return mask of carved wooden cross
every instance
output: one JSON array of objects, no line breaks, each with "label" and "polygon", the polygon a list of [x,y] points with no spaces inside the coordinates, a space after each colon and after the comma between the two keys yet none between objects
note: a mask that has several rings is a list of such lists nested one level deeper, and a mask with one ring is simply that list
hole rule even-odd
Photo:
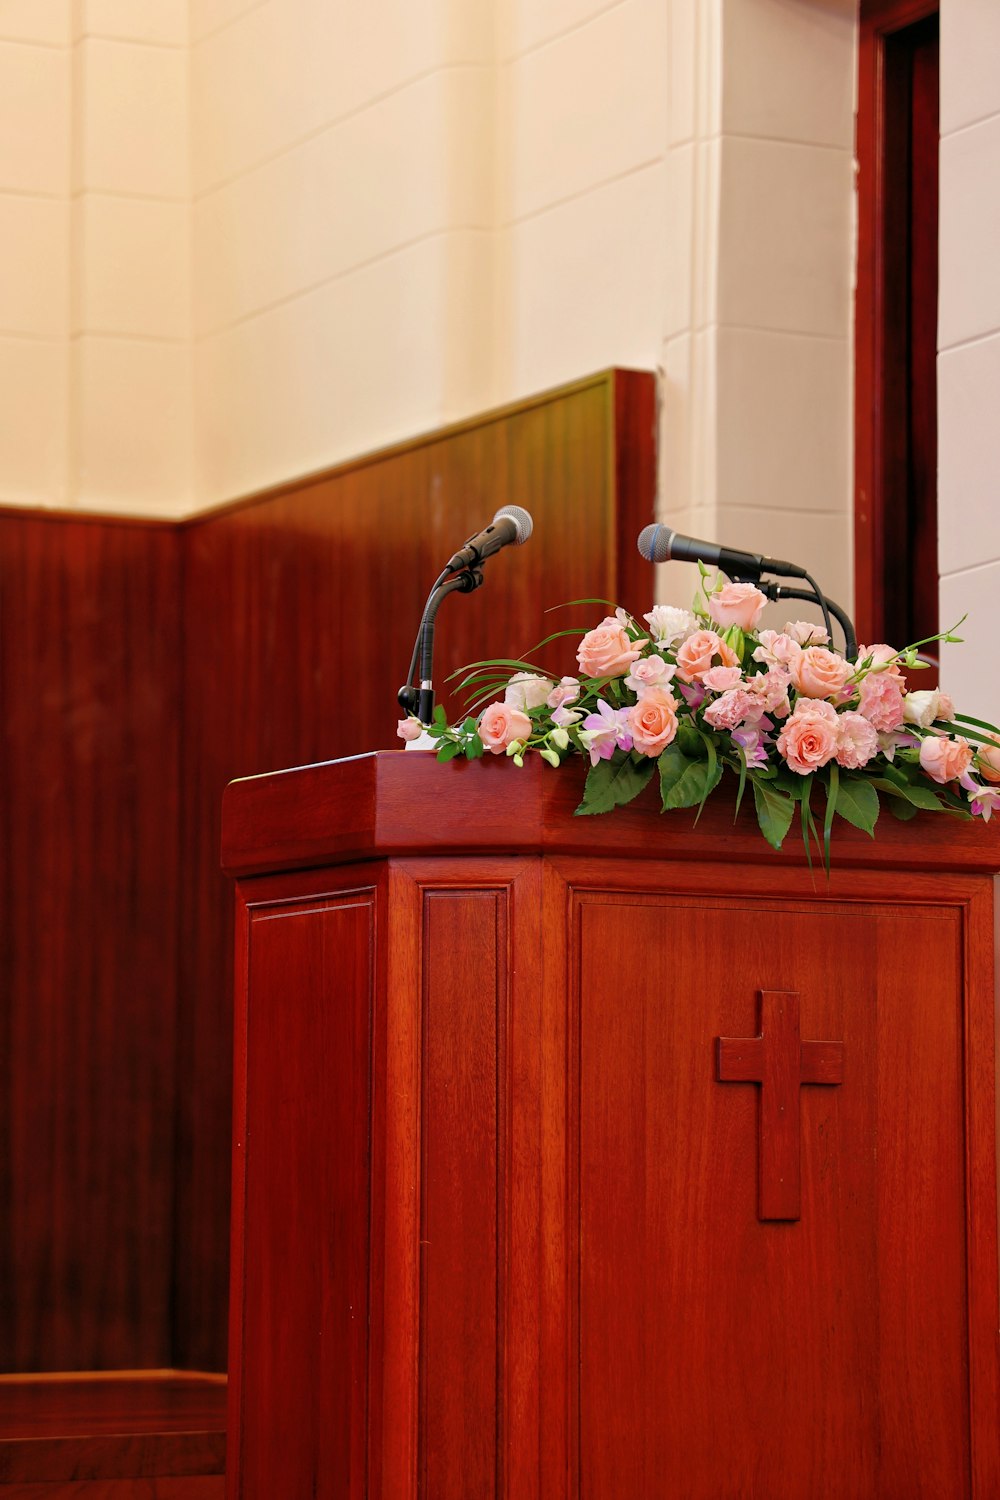
[{"label": "carved wooden cross", "polygon": [[717,1077],[720,1082],[752,1082],[760,1085],[758,1140],[759,1155],[758,1216],[761,1220],[798,1220],[801,1212],[799,1087],[803,1084],[837,1085],[843,1081],[843,1042],[800,1040],[799,997],[796,992],[760,991],[760,1033],[755,1038],[718,1038]]}]

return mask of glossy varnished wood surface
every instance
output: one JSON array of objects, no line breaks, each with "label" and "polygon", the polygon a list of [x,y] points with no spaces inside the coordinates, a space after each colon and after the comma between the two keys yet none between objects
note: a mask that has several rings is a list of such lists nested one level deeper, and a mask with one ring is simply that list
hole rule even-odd
[{"label": "glossy varnished wood surface", "polygon": [[[631,855],[640,858],[703,859],[707,839],[715,857],[773,866],[806,866],[803,847],[794,826],[779,853],[766,844],[747,805],[734,821],[735,783],[713,796],[696,825],[694,811],[659,814],[659,796],[653,783],[634,803],[609,815],[572,817],[582,794],[587,765],[582,761],[553,770],[533,755],[520,770],[505,757],[484,756],[480,761],[439,764],[432,752],[387,751],[235,782],[224,793],[223,864],[234,875],[406,853],[430,852],[441,846],[471,852],[537,850]],[[883,808],[874,840],[838,819],[833,837],[835,865],[992,872],[1000,867],[1000,826],[958,821],[943,814],[920,814],[914,822],[902,825]],[[813,886],[821,891],[825,879],[820,871]]]},{"label": "glossy varnished wood surface", "polygon": [[[99,1494],[98,1485],[135,1484],[129,1495],[157,1495],[156,1482],[197,1481],[206,1496],[220,1491],[225,1464],[226,1380],[223,1376],[174,1371],[146,1370],[96,1374],[0,1377],[0,1487],[24,1486],[29,1495],[37,1484],[40,1494]],[[205,1476],[219,1476],[208,1489],[202,1482]]]},{"label": "glossy varnished wood surface", "polygon": [[2,514],[0,518],[0,678],[4,708],[0,753],[3,936],[0,958],[0,1365],[5,1370],[159,1367],[172,1363],[171,1299],[177,969],[179,742],[179,538],[167,528]]},{"label": "glossy varnished wood surface", "polygon": [[[513,1500],[765,1496],[770,1500],[880,1500],[903,1495],[991,1500],[1000,1487],[995,1431],[998,1406],[994,995],[997,832],[940,819],[886,829],[888,840],[841,840],[830,880],[810,876],[795,846],[779,859],[722,806],[672,837],[653,806],[605,819],[574,819],[562,791],[572,774],[504,763],[457,769],[409,752],[257,781],[252,805],[233,787],[225,823],[246,855],[251,811],[276,838],[273,869],[260,839],[238,883],[245,923],[282,909],[321,913],[337,889],[372,882],[377,982],[371,1029],[371,1182],[354,1233],[370,1232],[367,1477],[370,1496],[463,1500],[470,1492]],[[799,1218],[760,1218],[758,1086],[718,1080],[718,1039],[755,1037],[760,992],[798,995],[801,1037],[839,1048],[799,1091]],[[279,813],[306,817],[301,787],[323,788],[313,808],[338,806],[365,808],[346,841],[296,851],[301,828],[282,841]],[[314,1252],[281,1215],[237,1213],[240,1261],[254,1264],[256,1236],[282,1239],[285,1268]],[[256,1465],[231,1474],[231,1500],[264,1500],[269,1439],[259,1438]],[[311,940],[283,964],[283,993],[312,992]],[[303,1484],[321,1474],[322,1441],[282,1395],[309,1460]],[[329,1121],[332,1095],[317,1095],[313,1048],[298,1057],[299,1087]],[[237,1016],[253,1016],[257,979],[240,943]],[[333,1015],[358,1003],[346,946],[342,977],[326,991]],[[236,1337],[232,1375],[254,1369],[254,1340]],[[272,1065],[242,1032],[248,1079]],[[253,1160],[237,1153],[237,1182]],[[477,819],[486,853],[468,833]],[[234,1308],[243,1294],[235,1261]]]}]

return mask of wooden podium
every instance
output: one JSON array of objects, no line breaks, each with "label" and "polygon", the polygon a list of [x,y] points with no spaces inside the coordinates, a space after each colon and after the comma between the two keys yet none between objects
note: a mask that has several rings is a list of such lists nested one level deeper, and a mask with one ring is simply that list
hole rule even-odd
[{"label": "wooden podium", "polygon": [[832,879],[809,873],[794,832],[777,856],[733,804],[661,816],[654,797],[607,817],[572,817],[584,771],[495,761],[440,766],[429,754],[394,751],[232,783],[224,807],[224,863],[238,881],[236,1102],[228,1483],[231,1500],[820,1500],[994,1500],[1000,1493],[994,1009],[999,836],[937,815],[902,826],[884,812],[874,842],[839,822]]}]

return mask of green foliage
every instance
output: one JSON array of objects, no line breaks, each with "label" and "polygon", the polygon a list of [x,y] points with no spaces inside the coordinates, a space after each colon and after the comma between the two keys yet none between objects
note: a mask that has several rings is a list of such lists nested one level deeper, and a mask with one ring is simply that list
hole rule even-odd
[{"label": "green foliage", "polygon": [[619,751],[611,759],[598,761],[588,772],[583,798],[575,813],[581,815],[606,813],[633,800],[651,779],[655,763],[647,758],[639,761]]}]

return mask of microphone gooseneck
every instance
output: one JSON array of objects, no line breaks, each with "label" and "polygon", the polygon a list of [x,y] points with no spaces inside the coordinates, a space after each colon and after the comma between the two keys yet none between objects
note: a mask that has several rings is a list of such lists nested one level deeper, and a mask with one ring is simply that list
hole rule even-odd
[{"label": "microphone gooseneck", "polygon": [[[435,623],[438,609],[446,596],[453,592],[471,593],[484,583],[483,563],[503,547],[509,545],[522,545],[532,535],[533,523],[530,513],[518,505],[509,505],[498,510],[489,526],[474,535],[453,555],[432,586],[424,607],[412,653],[406,682],[397,692],[397,701],[406,712],[417,716],[424,725],[429,724],[433,716],[434,696],[432,676]],[[418,684],[414,686],[414,675],[419,663]]]},{"label": "microphone gooseneck", "polygon": [[[811,575],[803,568],[793,563],[685,536],[662,524],[654,523],[643,528],[637,539],[638,551],[648,562],[658,563],[672,560],[706,564],[716,567],[734,580],[759,585],[771,600],[783,597],[814,600],[822,612],[828,636],[832,642],[832,615],[836,616],[844,635],[846,656],[853,660],[857,650],[856,638],[852,623],[844,610],[825,595]],[[764,572],[804,580],[811,590],[789,588],[761,580]]]}]

